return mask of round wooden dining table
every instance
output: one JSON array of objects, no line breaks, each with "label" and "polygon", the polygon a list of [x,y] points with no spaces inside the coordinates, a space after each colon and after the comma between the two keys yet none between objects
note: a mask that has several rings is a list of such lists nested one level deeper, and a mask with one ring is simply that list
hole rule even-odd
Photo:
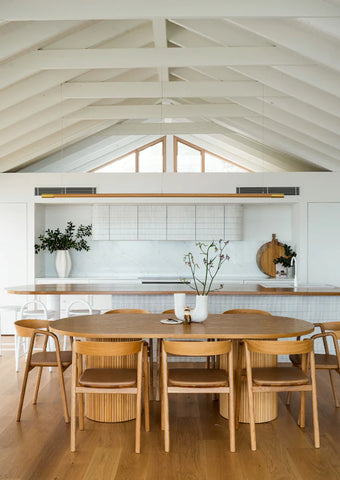
[{"label": "round wooden dining table", "polygon": [[[136,339],[231,339],[235,341],[235,347],[240,340],[249,339],[276,339],[292,337],[308,334],[314,331],[314,326],[310,322],[288,317],[247,314],[212,314],[202,323],[181,324],[171,325],[160,322],[167,317],[163,314],[116,314],[90,315],[65,318],[51,322],[50,327],[51,331],[55,333],[79,338],[116,340],[118,341]],[[135,410],[134,399],[127,395],[103,395],[89,394],[86,400],[85,413],[87,417],[97,421],[114,422],[126,421],[135,418]],[[261,394],[256,402],[255,420],[259,423],[271,420],[277,416],[277,401],[276,394]],[[240,421],[247,421],[247,403],[245,399],[241,400]],[[262,366],[273,365],[273,358],[266,359],[258,357],[256,366]],[[220,398],[220,415],[227,417],[227,406],[225,398]]]}]

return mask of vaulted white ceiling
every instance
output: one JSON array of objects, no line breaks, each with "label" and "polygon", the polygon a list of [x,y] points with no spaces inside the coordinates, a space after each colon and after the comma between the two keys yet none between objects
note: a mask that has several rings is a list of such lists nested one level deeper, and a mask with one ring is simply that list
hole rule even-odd
[{"label": "vaulted white ceiling", "polygon": [[340,170],[340,0],[287,0],[283,2],[266,0],[173,0],[165,2],[146,0],[109,1],[105,0],[0,0],[0,171],[85,171],[106,162],[115,156],[165,134],[180,135],[256,171],[287,171]]}]

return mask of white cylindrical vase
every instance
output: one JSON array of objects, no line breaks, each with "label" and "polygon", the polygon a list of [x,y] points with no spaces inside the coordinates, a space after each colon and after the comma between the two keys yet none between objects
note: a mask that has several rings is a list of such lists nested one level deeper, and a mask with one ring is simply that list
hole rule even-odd
[{"label": "white cylindrical vase", "polygon": [[198,322],[196,323],[203,322],[208,316],[208,295],[196,295],[196,304],[195,309],[190,312],[192,322]]},{"label": "white cylindrical vase", "polygon": [[180,320],[184,320],[184,310],[186,306],[186,294],[184,293],[176,293],[178,294],[174,294],[174,298],[175,316]]},{"label": "white cylindrical vase", "polygon": [[68,250],[57,250],[56,252],[55,263],[55,267],[59,278],[65,278],[69,276],[71,269],[72,264],[70,254]]}]

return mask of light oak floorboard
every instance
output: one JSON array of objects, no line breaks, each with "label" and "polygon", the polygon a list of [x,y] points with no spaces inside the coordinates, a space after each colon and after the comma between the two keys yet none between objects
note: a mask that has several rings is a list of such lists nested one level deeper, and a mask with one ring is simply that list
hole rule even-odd
[{"label": "light oak floorboard", "polygon": [[[15,419],[24,369],[24,359],[21,359],[20,372],[15,374],[14,352],[6,351],[0,358],[0,479],[5,480],[166,480],[224,480],[231,477],[240,480],[324,480],[340,480],[340,409],[335,409],[328,375],[323,372],[317,372],[321,440],[321,448],[317,451],[313,446],[313,427],[310,395],[307,395],[306,426],[302,431],[296,424],[299,409],[298,394],[293,394],[290,408],[285,407],[285,394],[279,395],[279,417],[270,423],[256,425],[258,451],[250,451],[249,425],[241,424],[236,436],[237,453],[230,453],[228,422],[218,414],[218,402],[212,400],[212,395],[170,395],[170,430],[171,452],[167,455],[163,449],[163,434],[160,429],[160,402],[151,402],[151,431],[147,434],[142,426],[141,454],[134,454],[134,421],[111,424],[98,423],[85,419],[85,430],[77,433],[77,450],[73,455],[70,451],[70,426],[64,423],[57,372],[44,371],[37,405],[31,405],[36,377],[34,370],[30,375],[21,423],[17,423]],[[69,400],[70,394],[70,371],[65,371],[65,381]],[[337,391],[340,392],[340,376],[335,375]]]}]

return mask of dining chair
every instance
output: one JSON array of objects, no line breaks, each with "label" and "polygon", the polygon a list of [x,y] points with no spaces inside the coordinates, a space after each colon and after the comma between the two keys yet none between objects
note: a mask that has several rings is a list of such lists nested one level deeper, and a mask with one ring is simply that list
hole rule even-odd
[{"label": "dining chair", "polygon": [[[39,368],[33,400],[32,404],[36,405],[41,380],[42,370],[45,367],[57,367],[61,391],[65,423],[69,423],[69,417],[63,372],[72,364],[72,351],[61,351],[60,348],[58,338],[55,334],[49,331],[49,321],[37,319],[24,319],[15,322],[15,328],[18,336],[26,338],[30,338],[30,342],[27,357],[25,370],[21,392],[17,415],[17,421],[20,422],[28,377],[29,373],[36,367]],[[34,352],[32,351],[36,346],[36,342],[39,336],[45,337],[43,343],[42,350]],[[47,351],[47,346],[49,338],[53,344],[54,342],[55,351]]]},{"label": "dining chair", "polygon": [[[143,371],[144,369],[144,400],[145,430],[150,431],[149,410],[149,386],[148,371],[147,346],[145,342],[141,340],[130,342],[89,342],[76,340],[73,344],[73,353],[71,411],[71,451],[74,452],[76,448],[76,428],[77,396],[78,398],[79,422],[79,430],[84,430],[84,394],[92,393],[99,394],[131,394],[136,395],[136,419],[135,442],[135,452],[140,454],[142,397]],[[83,356],[95,356],[124,357],[130,355],[137,355],[137,368],[84,368]]]},{"label": "dining chair", "polygon": [[[154,375],[153,360],[154,354],[153,343],[153,339],[146,339],[148,346],[148,352],[150,367],[150,384],[153,390]],[[118,314],[122,313],[131,314],[147,314],[151,313],[150,311],[142,309],[120,308],[119,309],[115,309],[111,310],[105,312],[105,314]]]},{"label": "dining chair", "polygon": [[[254,413],[254,393],[259,392],[288,392],[299,391],[301,396],[300,399],[300,410],[298,423],[301,428],[305,428],[305,393],[310,391],[312,395],[313,425],[314,431],[314,444],[315,448],[320,448],[320,443],[315,369],[314,346],[313,340],[306,339],[298,341],[282,341],[258,340],[245,340],[244,342],[246,357],[246,365],[249,409],[251,448],[254,452],[256,448],[255,418]],[[295,368],[290,366],[264,367],[258,368],[252,366],[251,352],[269,355],[301,354],[301,367]],[[310,367],[310,378],[308,374],[308,364]]]},{"label": "dining chair", "polygon": [[[328,371],[334,399],[335,405],[338,409],[339,405],[340,407],[337,395],[334,378],[334,372],[340,374],[340,354],[338,340],[340,340],[340,322],[326,322],[322,323],[314,323],[314,326],[320,328],[321,333],[316,334],[311,337],[314,341],[319,338],[322,338],[324,350],[324,353],[315,353],[315,368],[318,369]],[[289,357],[293,365],[297,367],[301,367],[301,356],[296,354],[294,355],[290,355]],[[335,354],[330,354],[329,346],[327,340],[329,338],[334,348]],[[291,398],[291,393],[288,392],[286,404],[289,405]],[[300,337],[296,338],[300,340]]]},{"label": "dining chair", "polygon": [[[239,424],[240,401],[241,395],[241,390],[242,380],[246,378],[245,365],[245,359],[242,353],[243,351],[243,341],[238,341],[238,359],[236,367],[236,415],[236,427],[238,430]],[[224,311],[223,314],[243,314],[262,315],[266,315],[270,316],[272,314],[266,311],[255,309],[240,308],[238,309],[232,309]],[[257,318],[255,316],[254,320]]]},{"label": "dining chair", "polygon": [[[77,299],[68,304],[66,311],[66,317],[80,316],[85,315],[100,314],[100,310],[96,309],[93,309],[91,305],[86,301],[82,299]],[[67,342],[67,336],[64,336],[63,349],[66,350]],[[79,308],[81,304],[84,308]],[[75,304],[78,308],[75,308],[74,309]]]},{"label": "dining chair", "polygon": [[[178,394],[183,393],[204,393],[229,394],[229,423],[230,451],[235,453],[235,423],[234,400],[233,346],[231,340],[216,342],[204,342],[172,341],[162,340],[162,378],[161,407],[162,427],[164,430],[164,444],[166,453],[170,451],[169,406],[169,394],[174,393]],[[168,368],[168,354],[183,356],[198,357],[227,355],[228,361],[228,372],[223,369],[189,368]]]}]

